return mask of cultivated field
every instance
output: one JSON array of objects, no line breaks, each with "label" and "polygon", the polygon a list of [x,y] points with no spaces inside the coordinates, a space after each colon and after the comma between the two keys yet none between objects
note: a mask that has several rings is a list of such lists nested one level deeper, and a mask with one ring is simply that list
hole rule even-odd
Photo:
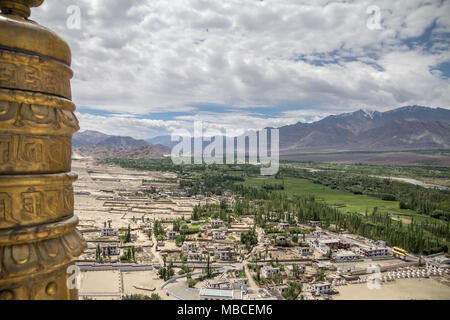
[{"label": "cultivated field", "polygon": [[450,167],[450,156],[448,153],[432,152],[427,153],[425,152],[341,152],[337,153],[307,153],[285,154],[281,156],[281,160],[286,160],[306,162],[342,163],[351,164],[358,164],[356,163],[375,165],[404,166],[415,166],[419,165],[432,166]]},{"label": "cultivated field", "polygon": [[[344,211],[357,212],[363,213],[367,210],[370,214],[375,206],[380,212],[384,212],[402,214],[414,214],[412,210],[399,209],[399,201],[387,201],[364,195],[355,195],[355,194],[339,190],[335,190],[328,187],[310,182],[307,180],[288,177],[284,179],[285,192],[289,195],[293,196],[298,195],[314,195],[317,200],[321,200]],[[249,186],[261,185],[265,183],[273,183],[277,182],[274,178],[268,177],[259,177],[257,178],[249,179],[245,181],[245,184]]]}]

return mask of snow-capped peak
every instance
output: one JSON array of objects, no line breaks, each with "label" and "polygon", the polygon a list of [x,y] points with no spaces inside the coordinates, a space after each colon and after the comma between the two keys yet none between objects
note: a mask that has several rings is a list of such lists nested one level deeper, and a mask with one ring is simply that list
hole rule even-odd
[{"label": "snow-capped peak", "polygon": [[373,119],[374,115],[376,111],[371,109],[361,109],[361,110],[365,115],[371,119]]}]

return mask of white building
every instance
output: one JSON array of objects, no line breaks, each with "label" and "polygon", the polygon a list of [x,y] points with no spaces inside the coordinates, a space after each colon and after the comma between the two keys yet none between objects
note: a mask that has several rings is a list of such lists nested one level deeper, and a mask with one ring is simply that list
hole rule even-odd
[{"label": "white building", "polygon": [[311,236],[314,237],[319,238],[323,236],[324,234],[324,232],[320,230],[316,230],[316,231],[311,232]]},{"label": "white building", "polygon": [[326,246],[331,248],[336,247],[340,247],[340,243],[341,243],[340,239],[336,238],[332,238],[328,239],[325,239],[319,240],[319,246]]},{"label": "white building", "polygon": [[214,228],[221,227],[223,225],[223,221],[219,219],[215,219],[217,220],[211,220],[211,226]]},{"label": "white building", "polygon": [[192,251],[196,251],[197,250],[197,246],[195,242],[185,242],[182,247],[182,250],[186,252]]},{"label": "white building", "polygon": [[174,231],[168,231],[166,234],[166,235],[169,241],[170,240],[174,240],[179,233]]},{"label": "white building", "polygon": [[309,287],[310,291],[312,291],[314,295],[327,294],[332,293],[331,284],[327,282],[320,282],[322,283],[317,283],[313,284]]},{"label": "white building", "polygon": [[218,231],[214,231],[213,234],[213,239],[216,240],[225,240],[226,238],[226,236],[224,232]]},{"label": "white building", "polygon": [[282,294],[288,291],[290,287],[289,285],[280,285],[276,287],[276,288],[280,294]]},{"label": "white building", "polygon": [[233,256],[233,249],[232,251],[231,247],[225,247],[227,248],[216,249],[216,256],[218,260],[223,261],[227,261],[232,260]]},{"label": "white building", "polygon": [[234,289],[241,289],[239,290],[247,291],[248,287],[249,287],[249,283],[247,278],[243,279],[239,279],[233,282],[232,285]]},{"label": "white building", "polygon": [[307,239],[307,243],[312,247],[318,251],[320,253],[324,255],[325,255],[330,252],[330,247],[329,247],[326,245],[322,244],[315,240],[310,240],[312,239],[308,240]]},{"label": "white building", "polygon": [[110,243],[106,244],[101,244],[100,246],[101,254],[105,256],[115,256],[120,255],[120,248],[118,244],[116,243]]},{"label": "white building", "polygon": [[313,220],[309,221],[309,225],[314,227],[319,226],[320,226],[320,221],[311,221]]},{"label": "white building", "polygon": [[387,256],[388,254],[388,249],[383,247],[378,247],[372,246],[374,247],[364,246],[360,246],[359,251],[360,255],[367,257],[372,257]]},{"label": "white building", "polygon": [[262,274],[265,278],[269,278],[272,277],[272,276],[280,273],[280,268],[276,267],[264,266],[262,269]]},{"label": "white building", "polygon": [[189,252],[187,256],[187,258],[189,261],[196,260],[194,261],[199,261],[203,259],[204,258],[204,254],[203,254],[199,252]]},{"label": "white building", "polygon": [[117,230],[113,228],[102,228],[101,231],[101,236],[104,237],[108,237],[117,236],[119,235],[118,230]]},{"label": "white building", "polygon": [[153,228],[152,228],[151,224],[146,222],[147,223],[142,223],[140,224],[140,228],[143,233],[147,233],[151,231],[152,231]]},{"label": "white building", "polygon": [[243,299],[243,295],[242,290],[230,289],[218,289],[202,288],[199,292],[199,296],[200,300],[241,300]]},{"label": "white building", "polygon": [[279,229],[283,231],[284,230],[286,230],[290,228],[290,224],[288,223],[280,223],[279,225]]},{"label": "white building", "polygon": [[333,254],[333,258],[337,261],[347,261],[356,260],[360,259],[360,255],[351,251],[346,250],[342,250]]},{"label": "white building", "polygon": [[309,256],[313,254],[313,253],[310,248],[311,247],[299,247],[299,249],[298,250],[300,255],[305,256]]},{"label": "white building", "polygon": [[232,289],[232,284],[230,281],[226,280],[207,280],[204,286],[205,288],[214,289]]}]

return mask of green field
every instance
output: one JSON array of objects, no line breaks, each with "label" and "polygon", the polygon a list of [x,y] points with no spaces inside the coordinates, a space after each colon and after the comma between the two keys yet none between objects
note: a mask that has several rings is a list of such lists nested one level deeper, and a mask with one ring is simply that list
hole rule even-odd
[{"label": "green field", "polygon": [[382,176],[386,176],[415,179],[427,183],[450,187],[450,168],[444,167],[395,166],[387,166],[355,164],[329,163],[316,163],[284,162],[281,167],[301,169],[310,168],[322,170],[346,172],[352,174],[356,174]]},{"label": "green field", "polygon": [[[284,179],[285,192],[289,195],[314,195],[317,200],[323,201],[329,205],[334,206],[344,211],[365,213],[366,209],[370,214],[374,207],[378,207],[378,212],[385,212],[393,214],[417,214],[411,210],[399,209],[399,201],[387,201],[364,195],[357,195],[348,192],[332,189],[328,187],[310,182],[308,180],[288,177]],[[265,184],[276,183],[280,183],[280,180],[276,180],[271,177],[259,177],[246,180],[244,184],[248,186],[259,186]]]}]

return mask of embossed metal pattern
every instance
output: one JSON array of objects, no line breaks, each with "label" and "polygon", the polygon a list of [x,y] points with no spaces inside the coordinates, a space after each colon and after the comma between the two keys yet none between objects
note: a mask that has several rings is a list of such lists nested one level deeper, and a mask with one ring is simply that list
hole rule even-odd
[{"label": "embossed metal pattern", "polygon": [[0,50],[0,87],[24,90],[51,94],[64,97],[70,99],[71,97],[70,80],[73,74],[69,67],[61,63],[55,61],[44,59],[42,57],[25,54],[12,51]]},{"label": "embossed metal pattern", "polygon": [[[0,300],[68,300],[70,299],[77,300],[77,290],[68,290],[66,282],[67,284],[66,264],[61,267],[49,268],[47,263],[33,260],[37,264],[29,269],[40,269],[44,272],[36,272],[33,277],[22,277],[23,280],[18,276],[13,284],[7,284],[3,285],[0,279]],[[14,265],[12,263],[11,269],[15,273]]]},{"label": "embossed metal pattern", "polygon": [[13,102],[20,101],[21,103],[41,105],[63,109],[71,111],[75,111],[75,106],[73,102],[67,99],[62,98],[49,95],[45,94],[16,90],[0,89],[0,100],[7,102]]},{"label": "embossed metal pattern", "polygon": [[64,138],[43,136],[15,135],[8,134],[4,135],[0,135],[0,171],[6,174],[21,173],[51,173],[68,171],[71,167],[71,138]]},{"label": "embossed metal pattern", "polygon": [[74,104],[68,100],[46,95],[14,90],[0,90],[0,172],[4,174],[19,173],[54,173],[71,171],[71,136],[80,128],[74,112]]},{"label": "embossed metal pattern", "polygon": [[59,107],[48,106],[44,104],[22,102],[20,98],[17,98],[16,101],[7,101],[2,99],[0,94],[0,130],[17,134],[26,133],[30,133],[38,135],[45,134],[55,136],[63,136],[70,137],[79,129],[79,125],[73,111]]},{"label": "embossed metal pattern", "polygon": [[76,175],[72,174],[60,174],[58,175],[26,176],[0,176],[0,228],[7,228],[30,225],[48,221],[55,220],[72,215],[74,210],[74,200],[72,182],[76,180]]},{"label": "embossed metal pattern", "polygon": [[74,230],[78,224],[78,219],[75,215],[62,220],[53,222],[49,222],[46,224],[42,224],[31,226],[27,226],[20,228],[0,229],[0,245],[4,246],[14,244],[12,243],[21,244],[40,241],[60,237]]},{"label": "embossed metal pattern", "polygon": [[71,137],[80,128],[74,112],[75,107],[71,100],[70,80],[73,75],[70,68],[71,54],[67,43],[51,31],[27,19],[31,7],[40,5],[43,0],[0,0],[0,208],[0,300],[61,300],[78,298],[77,290],[70,290],[67,285],[68,276],[67,269],[86,248],[86,243],[76,228],[79,219],[74,215],[73,183],[78,176],[71,173]]}]

